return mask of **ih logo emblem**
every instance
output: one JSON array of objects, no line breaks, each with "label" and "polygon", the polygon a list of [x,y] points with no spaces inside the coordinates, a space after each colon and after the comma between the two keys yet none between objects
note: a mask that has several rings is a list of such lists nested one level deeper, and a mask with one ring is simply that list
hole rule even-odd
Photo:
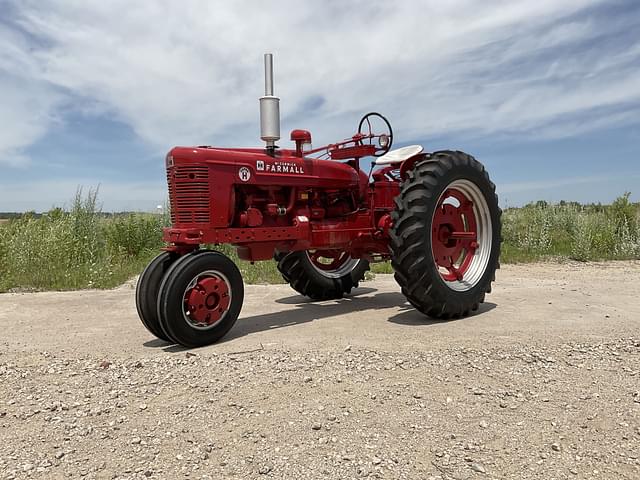
[{"label": "ih logo emblem", "polygon": [[245,182],[249,180],[251,176],[251,174],[250,170],[246,167],[241,167],[239,170],[238,174],[241,181]]},{"label": "ih logo emblem", "polygon": [[256,169],[259,171],[264,171],[265,169],[265,165],[264,161],[260,160],[258,160],[256,164]]}]

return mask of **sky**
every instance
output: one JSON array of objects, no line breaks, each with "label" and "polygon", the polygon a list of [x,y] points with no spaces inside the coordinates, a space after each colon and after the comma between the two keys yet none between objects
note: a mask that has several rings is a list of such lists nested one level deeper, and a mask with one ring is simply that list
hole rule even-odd
[{"label": "sky", "polygon": [[0,211],[44,210],[68,204],[79,186],[98,189],[104,211],[151,210],[166,201],[164,154],[175,145],[260,146],[258,100],[264,90],[263,53],[274,53],[275,92],[281,99],[282,147],[290,146],[287,133],[296,127],[311,130],[315,146],[352,136],[363,113],[376,110],[388,117],[394,128],[394,145],[422,144],[426,150],[455,149],[466,151],[484,163],[497,186],[502,206],[515,206],[541,199],[553,201],[609,202],[627,190],[635,201],[640,201],[640,5],[637,0],[503,0],[434,0],[331,0],[320,2],[280,1],[163,1],[0,0]]}]

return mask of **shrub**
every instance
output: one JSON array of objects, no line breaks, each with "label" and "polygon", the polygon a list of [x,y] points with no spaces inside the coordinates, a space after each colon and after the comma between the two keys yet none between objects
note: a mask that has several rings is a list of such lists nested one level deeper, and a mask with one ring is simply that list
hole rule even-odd
[{"label": "shrub", "polygon": [[528,261],[552,257],[567,257],[582,261],[596,260],[638,258],[640,229],[638,219],[639,205],[629,202],[629,194],[625,193],[609,206],[597,204],[581,205],[574,202],[564,202],[554,205],[544,203],[530,204],[522,208],[510,208],[505,211],[503,217],[503,261]]},{"label": "shrub", "polygon": [[12,220],[0,229],[0,265],[2,274],[0,278],[0,290],[15,288],[40,289],[69,289],[93,287],[110,287],[121,283],[140,266],[135,256],[109,251],[105,232],[108,221],[101,213],[97,203],[97,190],[89,190],[85,195],[80,188],[74,197],[70,211],[65,212],[57,208],[39,217],[29,214]]},{"label": "shrub", "polygon": [[162,245],[161,234],[161,230],[163,226],[163,218],[157,215],[131,214],[117,216],[104,223],[105,236],[107,245],[108,252],[113,255],[138,256],[146,251],[153,250],[158,250]]}]

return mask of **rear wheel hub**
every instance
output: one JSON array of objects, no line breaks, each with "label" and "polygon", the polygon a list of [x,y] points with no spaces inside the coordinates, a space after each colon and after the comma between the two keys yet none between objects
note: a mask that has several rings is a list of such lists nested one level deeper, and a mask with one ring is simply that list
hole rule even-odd
[{"label": "rear wheel hub", "polygon": [[432,253],[443,280],[450,282],[454,281],[463,282],[478,247],[478,223],[473,201],[462,189],[451,187],[445,190],[441,196],[433,216],[432,227]]}]

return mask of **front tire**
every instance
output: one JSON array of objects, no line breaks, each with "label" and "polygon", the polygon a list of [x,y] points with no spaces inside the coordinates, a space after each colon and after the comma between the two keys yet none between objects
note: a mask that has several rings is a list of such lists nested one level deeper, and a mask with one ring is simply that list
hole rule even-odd
[{"label": "front tire", "polygon": [[158,319],[156,306],[159,292],[163,277],[173,263],[177,258],[176,254],[168,252],[163,252],[154,258],[146,267],[139,277],[136,287],[135,299],[138,315],[145,328],[156,337],[167,342],[171,342],[168,336],[163,332]]},{"label": "front tire", "polygon": [[369,268],[369,262],[364,259],[351,258],[346,252],[309,250],[277,255],[274,259],[278,262],[277,267],[285,280],[297,292],[314,300],[321,300],[338,299],[351,292],[352,288],[357,288],[359,283],[364,277],[365,273]]},{"label": "front tire", "polygon": [[186,347],[198,347],[214,343],[224,336],[235,323],[241,311],[244,295],[244,288],[241,274],[236,265],[227,257],[219,252],[209,251],[199,251],[184,257],[168,271],[161,285],[157,305],[158,317],[163,330],[175,342]]},{"label": "front tire", "polygon": [[491,290],[491,283],[495,278],[495,271],[499,266],[501,235],[500,211],[495,188],[482,164],[469,155],[456,151],[441,151],[418,163],[409,171],[396,200],[396,208],[392,214],[393,226],[391,232],[392,265],[395,271],[395,277],[408,301],[421,312],[438,319],[461,318],[476,310]]}]

